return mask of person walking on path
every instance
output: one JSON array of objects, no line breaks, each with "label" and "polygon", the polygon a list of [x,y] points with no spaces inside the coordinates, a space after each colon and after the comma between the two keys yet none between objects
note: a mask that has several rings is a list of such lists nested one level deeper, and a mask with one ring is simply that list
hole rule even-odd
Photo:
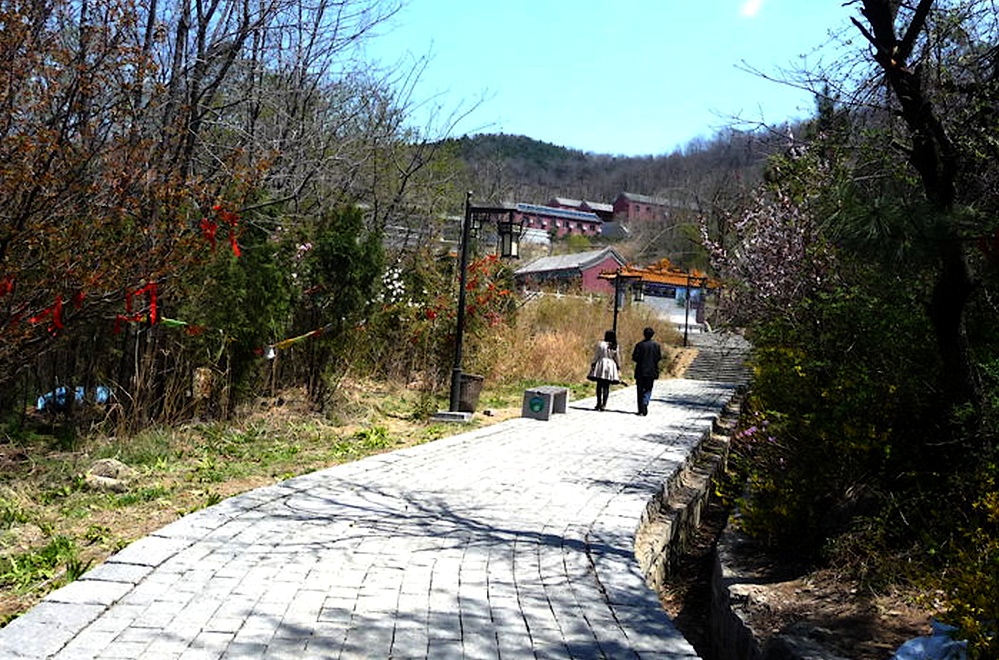
[{"label": "person walking on path", "polygon": [[659,378],[659,363],[662,357],[661,348],[657,342],[653,341],[654,331],[651,327],[646,327],[643,331],[644,339],[636,344],[632,353],[632,359],[635,364],[635,373],[638,409],[638,414],[644,416],[648,414],[648,408],[655,380]]},{"label": "person walking on path", "polygon": [[596,393],[597,399],[595,410],[601,411],[605,410],[610,391],[611,384],[620,382],[620,358],[616,335],[612,329],[605,332],[603,340],[597,343],[595,347],[590,371],[587,378],[596,382]]}]

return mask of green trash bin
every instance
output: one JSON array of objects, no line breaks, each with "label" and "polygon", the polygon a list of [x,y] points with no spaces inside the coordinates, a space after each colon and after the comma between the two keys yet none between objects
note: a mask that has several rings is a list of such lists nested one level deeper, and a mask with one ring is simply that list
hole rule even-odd
[{"label": "green trash bin", "polygon": [[484,377],[480,375],[462,373],[459,388],[459,412],[475,412],[477,407],[482,388]]}]

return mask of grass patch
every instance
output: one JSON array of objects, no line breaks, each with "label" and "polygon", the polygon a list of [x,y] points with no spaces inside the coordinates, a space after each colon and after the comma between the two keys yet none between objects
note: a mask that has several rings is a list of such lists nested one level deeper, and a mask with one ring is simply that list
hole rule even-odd
[{"label": "grass patch", "polygon": [[139,503],[152,502],[169,497],[173,491],[165,486],[145,486],[137,489],[133,491],[121,494],[115,496],[113,505],[117,507],[128,507]]},{"label": "grass patch", "polygon": [[96,458],[113,458],[121,461],[133,467],[153,467],[161,469],[170,464],[171,460],[176,457],[177,449],[174,444],[175,431],[168,429],[157,428],[145,430],[133,437],[125,439],[115,438],[99,444],[95,449],[94,454]]},{"label": "grass patch", "polygon": [[8,529],[13,525],[28,522],[29,516],[20,502],[0,497],[0,526]]},{"label": "grass patch", "polygon": [[62,567],[66,583],[78,577],[85,565],[81,559],[75,542],[68,537],[60,535],[53,538],[40,548],[0,558],[0,586],[20,592],[39,582],[48,582],[57,577]]}]

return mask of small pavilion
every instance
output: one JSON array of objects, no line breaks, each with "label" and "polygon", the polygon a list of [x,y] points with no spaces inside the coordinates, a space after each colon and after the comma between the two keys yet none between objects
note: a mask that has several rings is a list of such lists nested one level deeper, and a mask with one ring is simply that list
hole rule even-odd
[{"label": "small pavilion", "polygon": [[[615,305],[615,328],[617,310],[624,305],[626,295],[630,292],[635,302],[642,302],[659,308],[663,315],[668,317],[686,333],[692,319],[700,328],[704,323],[704,299],[711,291],[720,288],[720,282],[698,269],[685,270],[675,265],[667,258],[643,268],[628,263],[617,270],[601,272],[600,277],[613,283],[616,292]],[[694,319],[689,318],[693,309]]]}]

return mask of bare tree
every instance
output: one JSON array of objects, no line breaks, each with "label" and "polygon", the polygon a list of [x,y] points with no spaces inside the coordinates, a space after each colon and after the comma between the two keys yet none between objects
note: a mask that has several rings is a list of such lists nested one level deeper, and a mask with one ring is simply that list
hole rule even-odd
[{"label": "bare tree", "polygon": [[[5,201],[0,217],[0,357],[5,366],[0,378],[2,392],[52,349],[84,336],[107,337],[122,350],[119,384],[155,394],[164,387],[153,382],[165,369],[155,330],[157,292],[160,306],[186,270],[205,259],[208,245],[198,223],[217,205],[249,225],[266,219],[255,211],[275,205],[291,224],[319,217],[335,205],[361,203],[377,209],[376,230],[392,213],[407,214],[412,194],[434,190],[435,177],[420,173],[435,155],[430,138],[413,140],[404,127],[406,89],[393,89],[391,71],[375,76],[355,56],[354,47],[400,8],[397,0],[152,0],[147,3],[57,0],[51,3],[7,3],[1,10],[0,56],[8,64],[0,74],[0,162],[4,163],[0,185]],[[111,337],[116,329],[131,330],[134,341]]]}]

